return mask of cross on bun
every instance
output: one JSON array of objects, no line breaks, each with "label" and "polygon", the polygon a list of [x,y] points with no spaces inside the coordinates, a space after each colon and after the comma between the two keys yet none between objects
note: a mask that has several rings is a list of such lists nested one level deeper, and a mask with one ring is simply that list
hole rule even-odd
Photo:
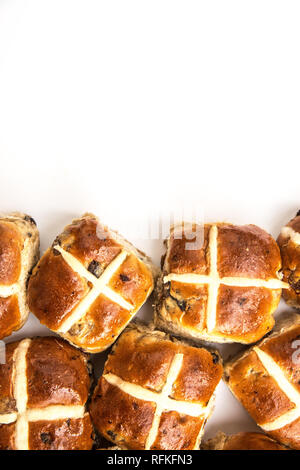
[{"label": "cross on bun", "polygon": [[225,450],[229,451],[236,450],[288,450],[288,448],[280,444],[274,440],[264,434],[255,432],[242,432],[234,435],[226,436],[226,434],[219,432],[214,438],[207,441],[203,446],[203,450]]},{"label": "cross on bun", "polygon": [[285,226],[281,230],[281,232],[277,240],[281,252],[283,280],[289,285],[289,288],[283,291],[283,297],[288,304],[296,308],[300,308],[300,210],[295,217]]},{"label": "cross on bun", "polygon": [[[183,230],[181,226],[172,227],[169,238],[166,242],[167,251],[162,261],[162,275],[157,283],[155,309],[155,323],[157,327],[179,335],[214,342],[229,342],[252,343],[262,338],[274,325],[273,313],[278,305],[282,289],[288,286],[280,280],[278,272],[282,269],[279,249],[274,239],[262,229],[253,225],[238,226],[225,223],[216,223],[203,226],[195,225]],[[191,241],[194,234],[202,234],[202,239]]]},{"label": "cross on bun", "polygon": [[46,252],[34,270],[30,279],[28,289],[28,300],[31,310],[41,322],[76,346],[88,352],[96,353],[105,350],[111,345],[144,303],[153,290],[155,271],[149,259],[118,235],[102,225],[94,215],[86,214],[79,219],[74,220],[56,239],[53,244]]},{"label": "cross on bun", "polygon": [[204,348],[198,348],[170,337],[165,333],[153,330],[153,328],[131,323],[114,346],[105,365],[103,374],[94,392],[91,405],[91,414],[95,427],[106,438],[121,448],[139,450],[185,450],[198,449],[205,424],[212,410],[215,390],[222,376],[223,367],[218,353]]},{"label": "cross on bun", "polygon": [[50,337],[24,339],[6,345],[6,360],[4,364],[0,364],[0,450],[86,450],[91,449],[93,442],[93,429],[89,414],[86,410],[86,405],[89,395],[91,380],[88,356],[60,338]]},{"label": "cross on bun", "polygon": [[300,323],[300,315],[294,314],[288,314],[281,317],[272,333],[255,346],[249,349],[237,357],[229,360],[225,367],[225,379],[231,391],[242,404],[261,428],[272,438],[287,446],[300,450]]},{"label": "cross on bun", "polygon": [[14,213],[0,216],[0,339],[9,336],[12,332],[21,328],[28,318],[29,310],[26,298],[26,289],[29,273],[38,260],[39,254],[39,234],[34,220],[29,215],[18,213]]}]

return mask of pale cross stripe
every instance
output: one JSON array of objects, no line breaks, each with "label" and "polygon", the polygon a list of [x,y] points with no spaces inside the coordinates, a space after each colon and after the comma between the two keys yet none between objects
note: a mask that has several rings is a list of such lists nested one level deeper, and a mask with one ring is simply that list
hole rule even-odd
[{"label": "pale cross stripe", "polygon": [[289,382],[280,366],[276,363],[272,357],[258,347],[253,348],[262,364],[267,371],[270,377],[271,377],[275,380],[279,387],[289,399],[293,403],[295,404],[295,408],[282,415],[276,419],[268,423],[260,424],[261,428],[268,432],[276,430],[281,428],[293,422],[300,417],[300,394],[293,385]]},{"label": "pale cross stripe", "polygon": [[300,233],[291,228],[291,227],[286,226],[281,229],[281,235],[286,238],[290,238],[296,245],[300,245]]},{"label": "pale cross stripe", "polygon": [[19,292],[20,287],[18,283],[17,283],[7,286],[1,285],[0,288],[0,297],[4,297],[5,298],[10,296]]},{"label": "pale cross stripe", "polygon": [[28,401],[27,384],[27,368],[26,357],[31,341],[30,339],[24,339],[19,344],[14,352],[14,360],[12,376],[14,396],[16,403],[17,412],[13,412],[8,414],[0,414],[0,424],[6,424],[15,423],[15,448],[18,450],[29,450],[29,423],[43,420],[47,421],[51,421],[63,419],[76,419],[83,418],[85,413],[85,407],[81,405],[54,405],[43,408],[27,408]]},{"label": "pale cross stripe", "polygon": [[[209,266],[209,275],[205,275],[190,273],[179,274],[171,273],[164,277],[164,283],[174,281],[182,283],[199,284],[208,284],[207,315],[207,329],[209,332],[213,331],[216,325],[216,314],[218,291],[221,284],[224,285],[236,287],[263,287],[271,289],[289,288],[289,285],[278,279],[271,279],[267,280],[237,277],[227,277],[219,278],[217,263],[218,253],[218,244],[217,240],[218,230],[216,225],[213,224],[209,232],[209,249],[210,259]],[[181,318],[185,315],[183,314]]]},{"label": "pale cross stripe", "polygon": [[[106,381],[112,385],[117,386],[120,390],[137,399],[156,403],[156,409],[151,428],[148,434],[145,445],[145,450],[150,450],[155,441],[158,432],[161,416],[164,411],[173,411],[190,416],[195,417],[205,416],[207,408],[197,403],[176,400],[169,397],[172,390],[173,385],[177,378],[182,366],[183,358],[183,354],[176,354],[171,364],[165,384],[160,392],[155,392],[138,385],[128,382],[113,374],[109,373],[103,376]],[[197,436],[195,450],[200,441]]]},{"label": "pale cross stripe", "polygon": [[63,258],[70,268],[79,275],[87,279],[93,286],[93,287],[78,305],[73,312],[60,326],[57,331],[63,333],[67,333],[73,325],[81,319],[86,313],[90,307],[100,294],[102,294],[128,311],[132,310],[134,307],[131,303],[127,302],[124,298],[109,287],[107,285],[113,276],[122,264],[128,255],[127,250],[122,250],[107,267],[99,278],[90,273],[73,255],[66,251],[58,245],[53,248],[60,252]]}]

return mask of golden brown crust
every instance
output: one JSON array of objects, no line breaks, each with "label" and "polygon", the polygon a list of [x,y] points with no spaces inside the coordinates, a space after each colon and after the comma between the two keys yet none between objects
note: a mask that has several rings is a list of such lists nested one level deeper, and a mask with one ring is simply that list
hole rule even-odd
[{"label": "golden brown crust", "polygon": [[[89,393],[91,382],[89,371],[88,356],[59,338],[51,337],[33,338],[29,343],[25,358],[26,364],[26,376],[21,380],[25,380],[27,396],[26,405],[27,410],[34,410],[38,413],[49,410],[54,406],[66,407],[71,406],[82,406],[82,417],[68,417],[68,410],[65,417],[55,419],[56,410],[52,419],[28,420],[28,448],[32,450],[55,449],[91,449],[93,442],[92,436],[93,430],[89,414],[84,412]],[[7,344],[6,349],[6,364],[0,364],[0,449],[16,449],[16,418],[11,414],[18,411],[15,396],[16,390],[15,386],[17,361],[16,351],[23,341]],[[1,420],[4,415],[10,415],[13,422],[6,424],[1,424]]]},{"label": "golden brown crust", "polygon": [[[152,426],[156,408],[155,402],[145,398],[143,390],[158,393],[162,391],[169,375],[171,366],[176,355],[183,355],[180,367],[172,381],[169,397],[177,402],[192,402],[207,407],[210,403],[216,387],[220,380],[222,372],[222,367],[219,355],[204,348],[197,348],[172,338],[165,334],[142,326],[131,324],[125,331],[114,346],[105,365],[104,371],[94,392],[91,407],[91,414],[95,425],[99,432],[107,439],[122,447],[133,449],[144,449]],[[163,409],[159,423],[157,434],[151,445],[151,449],[193,449],[197,443],[205,421],[205,415],[193,416],[173,410]],[[111,375],[118,377],[124,383],[134,384],[134,388],[139,395],[134,396],[108,380]]]},{"label": "golden brown crust", "polygon": [[[282,260],[282,268],[283,280],[289,284],[290,288],[283,291],[283,296],[286,302],[293,307],[300,308],[300,245],[294,241],[292,237],[288,234],[281,233],[277,240],[280,249]],[[285,227],[291,228],[296,234],[300,234],[300,216],[298,213]]]},{"label": "golden brown crust", "polygon": [[116,292],[122,296],[126,301],[134,305],[139,305],[143,303],[145,298],[145,293],[151,289],[153,283],[152,279],[149,275],[149,272],[135,255],[131,254],[126,259],[120,268],[115,273],[108,285]]},{"label": "golden brown crust", "polygon": [[16,213],[0,216],[0,339],[10,335],[12,332],[21,328],[27,319],[29,313],[29,309],[26,300],[26,287],[28,276],[32,268],[38,260],[39,250],[39,235],[35,223],[29,215]]},{"label": "golden brown crust", "polygon": [[288,448],[280,444],[274,440],[267,436],[261,433],[251,432],[242,432],[234,435],[228,436],[221,432],[219,432],[216,437],[206,442],[203,446],[203,450],[226,450],[230,451],[235,450],[288,450]]},{"label": "golden brown crust", "polygon": [[[249,279],[252,283],[257,279],[263,282],[279,279],[278,273],[281,267],[280,252],[274,239],[262,229],[253,225],[239,226],[218,223],[213,225],[204,225],[203,242],[200,248],[190,250],[185,248],[187,239],[191,240],[191,233],[188,239],[186,231],[182,239],[176,239],[174,235],[177,231],[176,227],[171,230],[171,234],[167,244],[167,252],[164,259],[162,276],[157,284],[155,306],[155,322],[158,327],[182,336],[217,342],[239,342],[249,344],[261,339],[274,325],[273,313],[277,307],[280,300],[281,289],[255,285],[239,286],[240,278]],[[217,229],[216,241],[217,247],[216,267],[218,276],[221,280],[218,290],[216,302],[215,323],[213,329],[209,328],[208,322],[209,300],[209,285],[199,281],[199,284],[180,282],[179,279],[164,282],[163,278],[170,274],[188,274],[209,276],[211,273],[210,232],[213,226]],[[221,283],[223,277],[236,279],[236,285],[226,285]],[[197,231],[194,225],[193,232]]]},{"label": "golden brown crust", "polygon": [[[268,375],[264,367],[254,351],[251,351],[237,362],[235,366],[230,369],[228,385],[234,393],[240,400],[245,408],[248,410],[255,421],[260,424],[274,420],[293,408],[293,405],[283,391],[278,387],[276,380]],[[269,400],[265,399],[269,396]]]},{"label": "golden brown crust", "polygon": [[58,236],[54,243],[59,245],[65,248],[78,259],[87,267],[93,262],[95,261],[101,265],[101,269],[105,269],[110,262],[120,253],[121,249],[120,245],[111,237],[109,230],[105,227],[99,227],[99,223],[96,217],[91,214],[85,214],[82,218],[76,219],[68,226],[64,230],[62,234]]},{"label": "golden brown crust", "polygon": [[14,223],[15,222],[4,221],[0,219],[0,285],[10,285],[18,281],[21,270],[21,253],[23,246],[23,239],[22,235]]},{"label": "golden brown crust", "polygon": [[91,450],[93,429],[89,415],[87,414],[81,419],[72,419],[52,421],[41,421],[29,423],[29,435],[30,436],[29,445],[30,449],[39,450]]},{"label": "golden brown crust", "polygon": [[11,424],[0,425],[0,450],[14,450],[15,448],[15,423]]},{"label": "golden brown crust", "polygon": [[[86,351],[96,353],[108,348],[114,341],[146,300],[153,288],[154,282],[153,272],[148,260],[125,241],[120,241],[117,236],[101,225],[96,217],[90,214],[85,214],[82,218],[74,220],[55,241],[52,246],[42,258],[33,273],[29,282],[28,297],[31,310],[38,317],[41,322],[76,346]],[[106,289],[112,291],[115,298],[110,298],[107,292],[99,291],[91,303],[87,304],[79,318],[73,316],[81,307],[81,303],[93,290],[96,282],[115,259],[124,252],[126,256],[105,285]],[[71,261],[66,259],[64,254],[71,255]],[[75,267],[74,262],[80,262],[79,266]],[[64,327],[66,320],[68,327]]]},{"label": "golden brown crust", "polygon": [[293,357],[299,348],[300,344],[300,317],[295,317],[294,327],[282,331],[280,335],[269,336],[271,337],[261,345],[261,349],[276,361],[276,362],[284,372],[289,381],[298,391],[300,394],[300,368],[293,359]]},{"label": "golden brown crust", "polygon": [[17,343],[11,343],[6,345],[5,349],[6,357],[5,363],[0,365],[0,414],[4,414],[9,413],[16,411],[16,404],[13,393],[13,383],[12,379],[13,367],[13,356]]},{"label": "golden brown crust", "polygon": [[69,331],[66,337],[70,342],[83,349],[87,349],[86,344],[93,348],[93,352],[103,349],[104,345],[112,343],[116,339],[118,331],[122,330],[124,326],[130,321],[131,317],[130,312],[124,309],[104,296],[100,294],[87,312],[82,320],[77,322]]},{"label": "golden brown crust", "polygon": [[[206,275],[209,274],[209,270],[207,257],[209,226],[205,225],[203,229],[203,244],[199,249],[193,250],[186,250],[186,244],[190,240],[185,236],[189,234],[187,229],[182,235],[182,238],[177,238],[174,234],[174,230],[171,229],[170,242],[167,257],[166,255],[165,263],[168,267],[168,272],[172,272],[180,274],[185,273],[193,273]],[[194,230],[195,232],[195,227],[193,225]]]},{"label": "golden brown crust", "polygon": [[184,354],[183,362],[181,369],[173,386],[173,390],[171,397],[178,400],[196,401],[205,407],[211,398],[219,381],[219,375],[222,368],[217,355],[206,349],[204,347],[200,348],[188,347],[185,345],[177,344],[177,352]]},{"label": "golden brown crust", "polygon": [[28,408],[43,408],[52,405],[85,405],[88,399],[90,386],[90,378],[87,372],[87,357],[81,352],[59,338],[47,337],[33,339],[31,343],[27,355],[28,401]]},{"label": "golden brown crust", "polygon": [[194,449],[197,443],[197,437],[203,428],[204,422],[204,418],[200,419],[198,418],[185,416],[175,411],[170,411],[168,412],[163,412],[161,418],[160,425],[158,431],[157,437],[152,447],[152,450],[170,449],[171,450],[187,450]]},{"label": "golden brown crust", "polygon": [[130,325],[120,337],[108,358],[105,365],[105,373],[113,373],[122,379],[149,389],[151,390],[160,391],[165,383],[169,368],[175,353],[177,345],[165,340],[166,336],[162,333],[161,335],[149,334],[146,329],[144,335],[142,330],[138,334],[134,325]]},{"label": "golden brown crust", "polygon": [[271,437],[294,449],[299,450],[300,450],[300,437],[299,439],[300,433],[300,418],[298,418],[298,419],[288,425],[287,425],[283,427],[279,430],[273,431],[269,433]]},{"label": "golden brown crust", "polygon": [[217,310],[217,316],[216,323],[218,332],[225,338],[229,338],[233,337],[237,342],[246,343],[253,343],[262,337],[271,330],[274,324],[274,320],[270,313],[274,308],[274,304],[278,305],[280,298],[280,291],[265,288],[251,287],[238,287],[220,286]]},{"label": "golden brown crust", "polygon": [[43,256],[34,270],[30,278],[28,288],[28,301],[31,311],[38,317],[41,322],[54,331],[58,328],[66,317],[71,314],[77,304],[81,301],[88,291],[88,283],[73,271],[64,260],[60,254],[55,251],[50,249]]},{"label": "golden brown crust", "polygon": [[237,226],[229,224],[222,224],[218,230],[218,243],[220,247],[218,254],[218,269],[220,277],[238,277],[257,278],[266,280],[276,278],[277,273],[281,266],[280,255],[276,242],[269,234],[260,228],[254,225]]},{"label": "golden brown crust", "polygon": [[17,295],[13,295],[8,297],[0,297],[0,323],[1,325],[0,330],[1,332],[0,337],[3,338],[8,336],[14,331],[20,329],[20,324],[21,316],[19,306],[18,297]]},{"label": "golden brown crust", "polygon": [[117,387],[108,383],[102,376],[94,392],[90,410],[93,422],[96,428],[104,437],[112,442],[129,449],[142,450],[145,448],[146,439],[151,428],[155,411],[155,404],[131,397]]},{"label": "golden brown crust", "polygon": [[[241,355],[229,361],[225,368],[225,379],[232,392],[241,402],[254,419],[262,428],[266,427],[266,423],[270,423],[282,417],[288,412],[295,409],[296,405],[288,396],[280,384],[278,372],[271,372],[264,366],[255,349],[251,348]],[[279,366],[286,380],[299,392],[300,368],[296,357],[297,351],[295,345],[300,337],[300,315],[290,314],[282,317],[272,334],[257,345],[258,349],[264,353]],[[278,429],[272,430],[265,429],[269,435],[283,444],[300,450],[300,419],[296,419],[287,425],[279,425]]]}]

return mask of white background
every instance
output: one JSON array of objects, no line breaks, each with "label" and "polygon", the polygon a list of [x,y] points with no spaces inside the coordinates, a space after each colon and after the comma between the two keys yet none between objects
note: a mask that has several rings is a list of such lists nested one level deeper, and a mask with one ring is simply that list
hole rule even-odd
[{"label": "white background", "polygon": [[[29,213],[36,219],[41,233],[42,252],[72,217],[93,210],[103,221],[132,238],[132,227],[146,227],[150,220],[183,209],[201,211],[207,220],[225,220],[240,223],[256,223],[276,236],[282,226],[299,208],[300,42],[300,6],[298,1],[271,1],[113,0],[100,1],[84,0],[0,0],[0,190],[2,211],[19,210]],[[216,411],[207,426],[206,436],[213,436],[218,429],[229,432],[255,429],[254,423],[222,383],[218,390]],[[134,241],[158,262],[162,252],[161,241],[139,237]],[[14,338],[46,331],[32,318]],[[152,316],[149,304],[142,315]]]}]

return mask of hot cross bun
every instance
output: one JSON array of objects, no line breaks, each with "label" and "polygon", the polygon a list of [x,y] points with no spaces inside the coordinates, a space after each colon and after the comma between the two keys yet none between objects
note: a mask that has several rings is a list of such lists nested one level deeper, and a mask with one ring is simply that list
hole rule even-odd
[{"label": "hot cross bun", "polygon": [[169,239],[166,242],[167,251],[162,261],[162,274],[156,290],[155,321],[157,327],[183,336],[217,342],[229,342],[252,343],[262,338],[274,325],[273,313],[278,305],[282,289],[288,286],[280,280],[281,259],[279,249],[274,239],[262,229],[253,225],[239,226],[222,223],[201,226],[195,225],[183,230],[181,226],[172,227]]},{"label": "hot cross bun", "polygon": [[122,448],[142,450],[183,450],[198,449],[205,424],[212,410],[214,393],[222,375],[223,368],[219,354],[203,347],[198,348],[170,337],[166,334],[141,325],[130,324],[114,346],[105,365],[104,371],[94,392],[91,405],[91,415],[95,426],[104,437]]},{"label": "hot cross bun", "polygon": [[74,220],[53,243],[52,247],[48,249],[34,270],[29,282],[28,293],[28,301],[32,312],[49,328],[65,338],[74,345],[88,352],[96,353],[104,350],[111,345],[144,303],[152,291],[154,284],[154,269],[148,258],[119,236],[102,225],[94,215],[86,214],[79,219]]},{"label": "hot cross bun", "polygon": [[6,345],[6,360],[4,364],[0,364],[0,450],[79,450],[90,449],[93,444],[92,434],[93,430],[90,417],[85,408],[89,393],[91,381],[88,356],[60,338],[49,337],[26,339]]},{"label": "hot cross bun", "polygon": [[39,234],[35,222],[30,216],[19,213],[14,213],[0,216],[0,339],[9,336],[12,332],[21,328],[27,319],[29,314],[29,310],[26,298],[26,287],[29,274],[33,266],[37,263],[39,255]]},{"label": "hot cross bun", "polygon": [[226,434],[220,432],[212,439],[207,441],[203,446],[203,450],[225,450],[229,451],[236,450],[288,450],[288,448],[280,444],[274,440],[264,434],[255,432],[242,432],[234,435],[226,436]]},{"label": "hot cross bun", "polygon": [[285,226],[282,229],[277,241],[280,248],[282,260],[282,266],[283,280],[288,283],[289,287],[283,291],[283,296],[286,302],[293,307],[300,308],[300,210],[295,217]]},{"label": "hot cross bun", "polygon": [[260,427],[270,436],[285,445],[300,450],[300,316],[296,314],[289,314],[282,317],[271,334],[257,345],[249,349],[240,356],[229,361],[225,368],[225,379],[232,392],[241,402]]}]

